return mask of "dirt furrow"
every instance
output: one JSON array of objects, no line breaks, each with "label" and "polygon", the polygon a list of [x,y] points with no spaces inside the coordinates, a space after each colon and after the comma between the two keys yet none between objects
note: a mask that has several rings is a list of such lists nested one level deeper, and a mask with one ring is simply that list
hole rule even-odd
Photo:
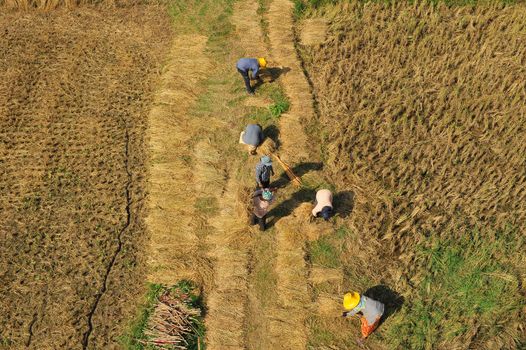
[{"label": "dirt furrow", "polygon": [[199,93],[199,82],[210,67],[210,62],[204,53],[207,37],[198,35],[181,35],[174,40],[169,61],[162,76],[161,87],[155,99],[155,103],[149,117],[150,166],[149,189],[149,211],[147,221],[151,239],[149,258],[149,281],[158,283],[173,284],[182,278],[202,279],[203,270],[197,271],[201,261],[198,251],[199,243],[198,232],[200,228],[194,204],[197,190],[194,179],[196,175],[193,162],[193,143],[197,134],[202,129],[204,122],[190,116],[189,111],[195,102]]},{"label": "dirt furrow", "polygon": [[91,308],[87,318],[87,331],[83,334],[82,345],[83,350],[88,349],[89,345],[90,337],[93,331],[93,318],[96,312],[101,299],[106,291],[108,286],[108,278],[115,264],[117,258],[122,249],[123,244],[122,239],[123,234],[129,227],[132,221],[131,201],[132,201],[130,188],[132,184],[132,175],[129,162],[130,156],[129,148],[130,142],[129,130],[125,120],[123,120],[125,135],[125,142],[124,155],[125,169],[127,177],[127,181],[125,189],[126,207],[125,206],[126,216],[126,221],[122,229],[118,233],[116,238],[117,242],[117,245],[110,260],[103,278],[103,282]]}]

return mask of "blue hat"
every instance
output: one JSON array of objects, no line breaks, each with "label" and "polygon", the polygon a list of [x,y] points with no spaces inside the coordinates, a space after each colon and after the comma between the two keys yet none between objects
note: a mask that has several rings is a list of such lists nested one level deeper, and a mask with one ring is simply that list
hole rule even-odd
[{"label": "blue hat", "polygon": [[321,216],[325,219],[323,220],[328,221],[330,217],[332,212],[332,208],[328,206],[324,206],[321,211]]},{"label": "blue hat", "polygon": [[261,157],[261,163],[267,166],[271,166],[272,164],[271,158],[270,157],[265,155],[266,156]]},{"label": "blue hat", "polygon": [[262,192],[262,198],[265,200],[270,201],[272,199],[273,195],[271,191],[267,189],[264,189]]}]

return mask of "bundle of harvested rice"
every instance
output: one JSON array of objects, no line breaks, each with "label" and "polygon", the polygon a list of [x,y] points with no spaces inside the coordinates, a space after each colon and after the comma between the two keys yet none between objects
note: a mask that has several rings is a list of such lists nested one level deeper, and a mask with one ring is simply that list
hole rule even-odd
[{"label": "bundle of harvested rice", "polygon": [[340,316],[342,308],[340,299],[332,295],[322,294],[324,295],[320,295],[315,305],[317,306],[317,310],[314,310],[321,316],[335,318]]},{"label": "bundle of harvested rice", "polygon": [[190,345],[190,340],[198,336],[199,331],[195,326],[200,322],[197,318],[201,316],[201,310],[190,306],[185,300],[184,295],[180,296],[173,296],[168,289],[159,297],[159,301],[149,319],[146,329],[144,333],[148,338],[140,342],[147,346],[151,345],[159,347],[169,346],[172,349],[188,349]]},{"label": "bundle of harvested rice", "polygon": [[272,154],[276,151],[277,147],[275,142],[269,137],[266,137],[262,143],[258,147],[258,153],[262,155],[268,155]]}]

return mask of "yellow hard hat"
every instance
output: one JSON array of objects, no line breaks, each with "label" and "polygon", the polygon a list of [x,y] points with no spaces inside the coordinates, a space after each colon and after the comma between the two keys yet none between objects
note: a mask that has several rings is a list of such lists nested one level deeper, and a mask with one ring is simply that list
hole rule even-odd
[{"label": "yellow hard hat", "polygon": [[260,67],[265,68],[267,64],[266,60],[265,59],[265,58],[260,57],[259,59],[258,57],[258,62]]},{"label": "yellow hard hat", "polygon": [[346,310],[351,310],[353,309],[359,304],[360,300],[360,294],[356,292],[345,293],[343,300],[343,305]]}]

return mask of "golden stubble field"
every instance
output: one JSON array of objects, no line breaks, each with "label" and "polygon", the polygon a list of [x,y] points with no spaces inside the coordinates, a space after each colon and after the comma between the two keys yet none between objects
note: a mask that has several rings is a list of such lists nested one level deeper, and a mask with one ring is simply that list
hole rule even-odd
[{"label": "golden stubble field", "polygon": [[127,8],[100,9],[87,7],[40,12],[3,12],[0,19],[0,344],[9,348],[60,349],[97,348],[114,348],[125,324],[136,312],[137,298],[143,292],[145,275],[143,259],[145,237],[144,233],[143,206],[145,175],[145,131],[151,98],[170,39],[170,21],[164,8],[153,6],[136,6]]},{"label": "golden stubble field", "polygon": [[405,296],[404,310],[384,325],[384,342],[405,348],[475,348],[479,349],[518,348],[526,341],[524,325],[524,302],[526,274],[524,252],[526,181],[525,161],[526,149],[526,9],[523,5],[455,6],[398,3],[394,5],[349,3],[331,8],[323,15],[328,21],[327,39],[320,45],[301,46],[306,66],[312,81],[319,111],[319,130],[324,146],[322,150],[331,179],[338,187],[352,189],[357,198],[351,217],[345,223],[360,237],[351,242],[346,267],[362,280],[351,279],[348,285],[366,285],[367,278],[387,284]]}]

